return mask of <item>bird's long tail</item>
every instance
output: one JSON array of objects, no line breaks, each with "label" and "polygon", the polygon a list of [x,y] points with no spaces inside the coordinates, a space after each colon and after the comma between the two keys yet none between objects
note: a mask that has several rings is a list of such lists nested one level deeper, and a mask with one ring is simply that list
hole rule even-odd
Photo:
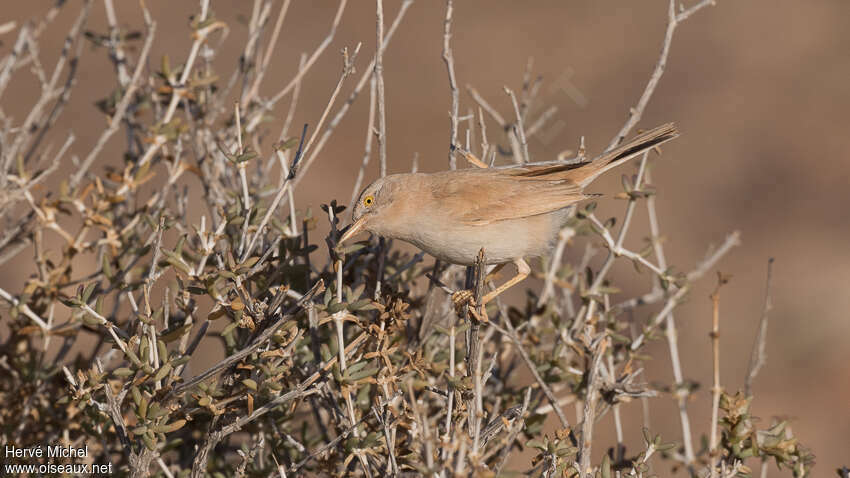
[{"label": "bird's long tail", "polygon": [[648,150],[675,138],[680,134],[673,123],[668,123],[643,133],[581,166],[573,171],[576,182],[585,187],[602,174],[611,169],[643,153]]}]

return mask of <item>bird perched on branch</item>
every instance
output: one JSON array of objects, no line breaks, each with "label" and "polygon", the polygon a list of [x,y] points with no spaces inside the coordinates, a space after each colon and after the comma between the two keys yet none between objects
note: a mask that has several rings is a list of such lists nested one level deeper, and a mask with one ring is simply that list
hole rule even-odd
[{"label": "bird perched on branch", "polygon": [[518,274],[485,295],[481,301],[483,305],[527,277],[531,270],[524,258],[544,255],[551,249],[569,214],[569,207],[594,195],[584,194],[584,189],[603,173],[679,135],[672,122],[645,132],[588,162],[568,164],[529,164],[518,166],[455,170],[432,173],[394,174],[378,179],[363,190],[353,208],[352,217],[353,223],[339,240],[343,243],[363,230],[385,237],[405,241],[445,262],[468,266],[473,265],[481,247],[485,252],[485,263],[498,265],[497,269],[512,261]]}]

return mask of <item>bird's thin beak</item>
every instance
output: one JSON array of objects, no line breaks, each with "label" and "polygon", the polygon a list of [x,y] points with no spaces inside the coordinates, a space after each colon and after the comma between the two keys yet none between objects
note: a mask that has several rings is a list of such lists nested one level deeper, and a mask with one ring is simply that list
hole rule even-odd
[{"label": "bird's thin beak", "polygon": [[350,227],[343,235],[339,240],[338,244],[342,244],[361,231],[364,227],[367,221],[367,216],[363,216],[350,226]]}]

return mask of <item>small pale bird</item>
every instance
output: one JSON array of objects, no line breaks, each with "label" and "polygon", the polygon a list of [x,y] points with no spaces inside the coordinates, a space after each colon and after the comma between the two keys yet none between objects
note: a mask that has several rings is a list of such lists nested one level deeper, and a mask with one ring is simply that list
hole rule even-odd
[{"label": "small pale bird", "polygon": [[378,179],[363,190],[353,208],[352,217],[353,223],[340,239],[341,244],[363,230],[385,237],[405,241],[445,262],[469,266],[474,264],[480,249],[484,248],[486,264],[496,264],[499,268],[512,261],[517,269],[517,275],[484,296],[481,302],[485,304],[503,292],[526,278],[531,271],[524,258],[544,255],[553,247],[558,233],[568,217],[570,206],[593,195],[583,194],[584,188],[605,172],[679,135],[672,122],[650,130],[588,162],[573,164],[545,164],[444,171],[435,173],[394,174]]}]

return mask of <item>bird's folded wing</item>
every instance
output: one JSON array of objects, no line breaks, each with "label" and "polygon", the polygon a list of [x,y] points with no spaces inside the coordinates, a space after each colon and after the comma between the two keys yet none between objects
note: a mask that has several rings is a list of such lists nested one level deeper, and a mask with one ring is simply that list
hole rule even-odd
[{"label": "bird's folded wing", "polygon": [[440,208],[447,218],[469,225],[485,225],[500,221],[515,219],[549,213],[569,206],[587,197],[581,191],[580,187],[571,181],[546,179],[542,177],[523,177],[529,168],[512,168],[481,170],[471,170],[468,178],[457,178],[434,191],[435,198],[439,200]]},{"label": "bird's folded wing", "polygon": [[602,173],[648,150],[676,137],[679,133],[671,122],[643,133],[589,162],[568,164],[527,165],[523,166],[467,170],[447,172],[433,176],[433,194],[444,217],[469,225],[486,225],[496,222],[549,213],[569,206],[590,196],[582,193],[582,189]]}]

